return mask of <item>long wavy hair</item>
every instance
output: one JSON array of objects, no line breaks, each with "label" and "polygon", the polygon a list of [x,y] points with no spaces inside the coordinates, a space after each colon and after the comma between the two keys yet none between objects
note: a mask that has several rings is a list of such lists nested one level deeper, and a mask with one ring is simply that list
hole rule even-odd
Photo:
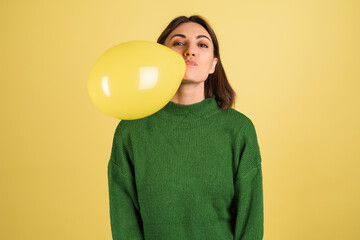
[{"label": "long wavy hair", "polygon": [[208,23],[204,18],[198,15],[193,15],[189,17],[183,16],[176,17],[172,20],[160,35],[158,38],[157,43],[164,45],[166,39],[173,30],[183,23],[190,22],[194,22],[199,24],[205,28],[211,37],[214,47],[214,57],[218,58],[214,73],[210,74],[209,75],[204,84],[204,90],[205,98],[207,98],[215,96],[215,99],[218,105],[221,109],[225,110],[231,107],[235,104],[235,100],[236,94],[230,85],[226,76],[224,68],[223,68],[220,56],[218,40],[213,30]]}]

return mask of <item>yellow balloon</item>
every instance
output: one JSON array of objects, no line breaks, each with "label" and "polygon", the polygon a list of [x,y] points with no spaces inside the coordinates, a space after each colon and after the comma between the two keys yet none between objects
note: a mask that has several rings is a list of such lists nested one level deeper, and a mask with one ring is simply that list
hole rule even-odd
[{"label": "yellow balloon", "polygon": [[175,94],[180,85],[186,70],[186,65],[182,56],[175,51],[165,46],[154,42],[137,40],[121,43],[105,51],[95,62],[90,70],[88,78],[88,92],[91,99],[95,106],[104,113],[114,118],[130,120],[146,117],[158,111],[166,105]]}]

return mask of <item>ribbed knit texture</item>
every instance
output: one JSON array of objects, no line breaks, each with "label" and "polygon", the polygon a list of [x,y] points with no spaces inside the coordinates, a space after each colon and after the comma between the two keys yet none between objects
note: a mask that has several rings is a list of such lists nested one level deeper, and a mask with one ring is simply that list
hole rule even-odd
[{"label": "ribbed knit texture", "polygon": [[248,117],[234,109],[220,110],[214,98],[208,98],[200,102],[188,105],[177,104],[171,101],[159,111],[145,118],[133,120],[121,120],[115,131],[111,155],[108,165],[108,174],[111,228],[113,240],[240,240],[259,240],[263,238],[263,189],[260,151],[254,126]]}]

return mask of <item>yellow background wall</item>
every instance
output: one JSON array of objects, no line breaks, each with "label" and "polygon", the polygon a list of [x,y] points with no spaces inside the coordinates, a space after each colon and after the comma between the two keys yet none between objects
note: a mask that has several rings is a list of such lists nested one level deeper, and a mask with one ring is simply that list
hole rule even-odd
[{"label": "yellow background wall", "polygon": [[207,18],[218,36],[223,63],[230,81],[238,95],[235,108],[252,119],[256,128],[263,160],[265,240],[340,240],[360,239],[360,173],[359,139],[360,135],[360,1],[348,0],[274,0],[206,1],[202,0],[162,1],[113,1],[109,0],[95,1],[84,0],[72,1],[9,0],[0,2],[1,49],[0,62],[1,137],[0,166],[0,239],[9,240],[20,239],[53,240],[76,239],[111,239],[106,168],[110,154],[113,135],[119,120],[107,116],[94,107],[87,93],[87,76],[92,64],[104,51],[121,42],[133,40],[155,40],[171,19],[179,15],[200,14]]}]

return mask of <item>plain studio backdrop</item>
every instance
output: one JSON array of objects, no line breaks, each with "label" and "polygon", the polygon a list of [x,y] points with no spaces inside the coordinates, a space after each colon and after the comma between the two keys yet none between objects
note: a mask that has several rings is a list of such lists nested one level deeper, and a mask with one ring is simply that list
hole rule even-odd
[{"label": "plain studio backdrop", "polygon": [[107,49],[122,42],[134,40],[155,41],[170,20],[177,16],[199,14],[207,18],[218,36],[223,63],[230,82],[238,95],[234,108],[248,116],[256,126],[263,164],[264,210],[264,240],[351,240],[360,238],[360,173],[360,139],[360,2],[356,0],[301,0],[289,1],[281,0],[195,1],[191,0],[173,1],[133,1],[127,0],[77,1],[3,0],[0,4],[1,47],[0,64],[1,90],[0,213],[0,239],[12,240],[23,239],[45,240],[84,239],[90,240],[111,239],[108,198],[107,171],[114,131],[119,121],[100,112],[92,103],[87,92],[87,77],[92,64]]}]

